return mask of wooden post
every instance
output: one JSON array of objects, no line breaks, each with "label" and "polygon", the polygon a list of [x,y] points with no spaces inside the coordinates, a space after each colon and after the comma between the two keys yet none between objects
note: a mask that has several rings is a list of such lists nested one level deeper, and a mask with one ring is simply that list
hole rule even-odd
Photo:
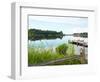
[{"label": "wooden post", "polygon": [[84,47],[80,49],[80,58],[81,64],[85,64],[86,63],[85,56],[85,48]]}]

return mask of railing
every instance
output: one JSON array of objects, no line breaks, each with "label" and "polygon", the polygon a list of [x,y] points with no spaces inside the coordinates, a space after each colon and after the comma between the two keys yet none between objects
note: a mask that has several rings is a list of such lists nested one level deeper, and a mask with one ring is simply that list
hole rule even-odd
[{"label": "railing", "polygon": [[81,55],[76,55],[72,56],[68,57],[70,56],[66,56],[66,57],[54,60],[44,63],[38,64],[34,65],[36,64],[32,65],[34,64],[30,65],[28,66],[40,66],[53,65],[55,63],[63,62],[67,60],[72,60],[76,59],[80,60],[81,64],[85,64],[86,63],[86,59]]},{"label": "railing", "polygon": [[75,40],[70,41],[70,39],[68,42],[75,45],[79,46],[88,47],[88,44],[86,42],[78,40],[79,41],[73,41]]}]

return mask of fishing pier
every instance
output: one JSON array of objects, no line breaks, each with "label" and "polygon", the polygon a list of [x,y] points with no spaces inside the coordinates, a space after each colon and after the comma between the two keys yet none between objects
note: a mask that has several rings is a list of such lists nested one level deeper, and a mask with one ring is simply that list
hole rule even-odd
[{"label": "fishing pier", "polygon": [[70,41],[70,39],[68,42],[75,45],[79,46],[88,47],[88,43],[83,41],[84,40],[74,40]]}]

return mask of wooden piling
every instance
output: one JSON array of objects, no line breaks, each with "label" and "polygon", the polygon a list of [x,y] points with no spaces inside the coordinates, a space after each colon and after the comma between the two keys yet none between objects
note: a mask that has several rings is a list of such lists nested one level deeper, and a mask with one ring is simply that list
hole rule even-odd
[{"label": "wooden piling", "polygon": [[86,63],[85,54],[85,48],[84,47],[80,49],[80,58],[81,64],[85,64]]}]

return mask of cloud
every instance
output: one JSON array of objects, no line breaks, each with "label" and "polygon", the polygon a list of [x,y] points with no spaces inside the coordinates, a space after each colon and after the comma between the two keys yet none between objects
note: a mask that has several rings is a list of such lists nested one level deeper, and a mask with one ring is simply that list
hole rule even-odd
[{"label": "cloud", "polygon": [[87,25],[87,20],[88,22],[87,18],[83,18],[69,17],[56,17],[42,16],[29,16],[29,20],[30,22],[34,21],[32,22],[37,21],[41,22],[45,22],[49,23],[47,22],[52,23],[56,23],[63,24],[61,23],[65,24],[78,25]]},{"label": "cloud", "polygon": [[54,17],[40,16],[29,16],[29,29],[32,28],[44,30],[48,30],[59,31],[63,31],[63,33],[68,34],[69,32],[69,34],[73,33],[82,32],[87,32],[88,30],[88,19],[86,18],[79,18],[65,17]]}]

